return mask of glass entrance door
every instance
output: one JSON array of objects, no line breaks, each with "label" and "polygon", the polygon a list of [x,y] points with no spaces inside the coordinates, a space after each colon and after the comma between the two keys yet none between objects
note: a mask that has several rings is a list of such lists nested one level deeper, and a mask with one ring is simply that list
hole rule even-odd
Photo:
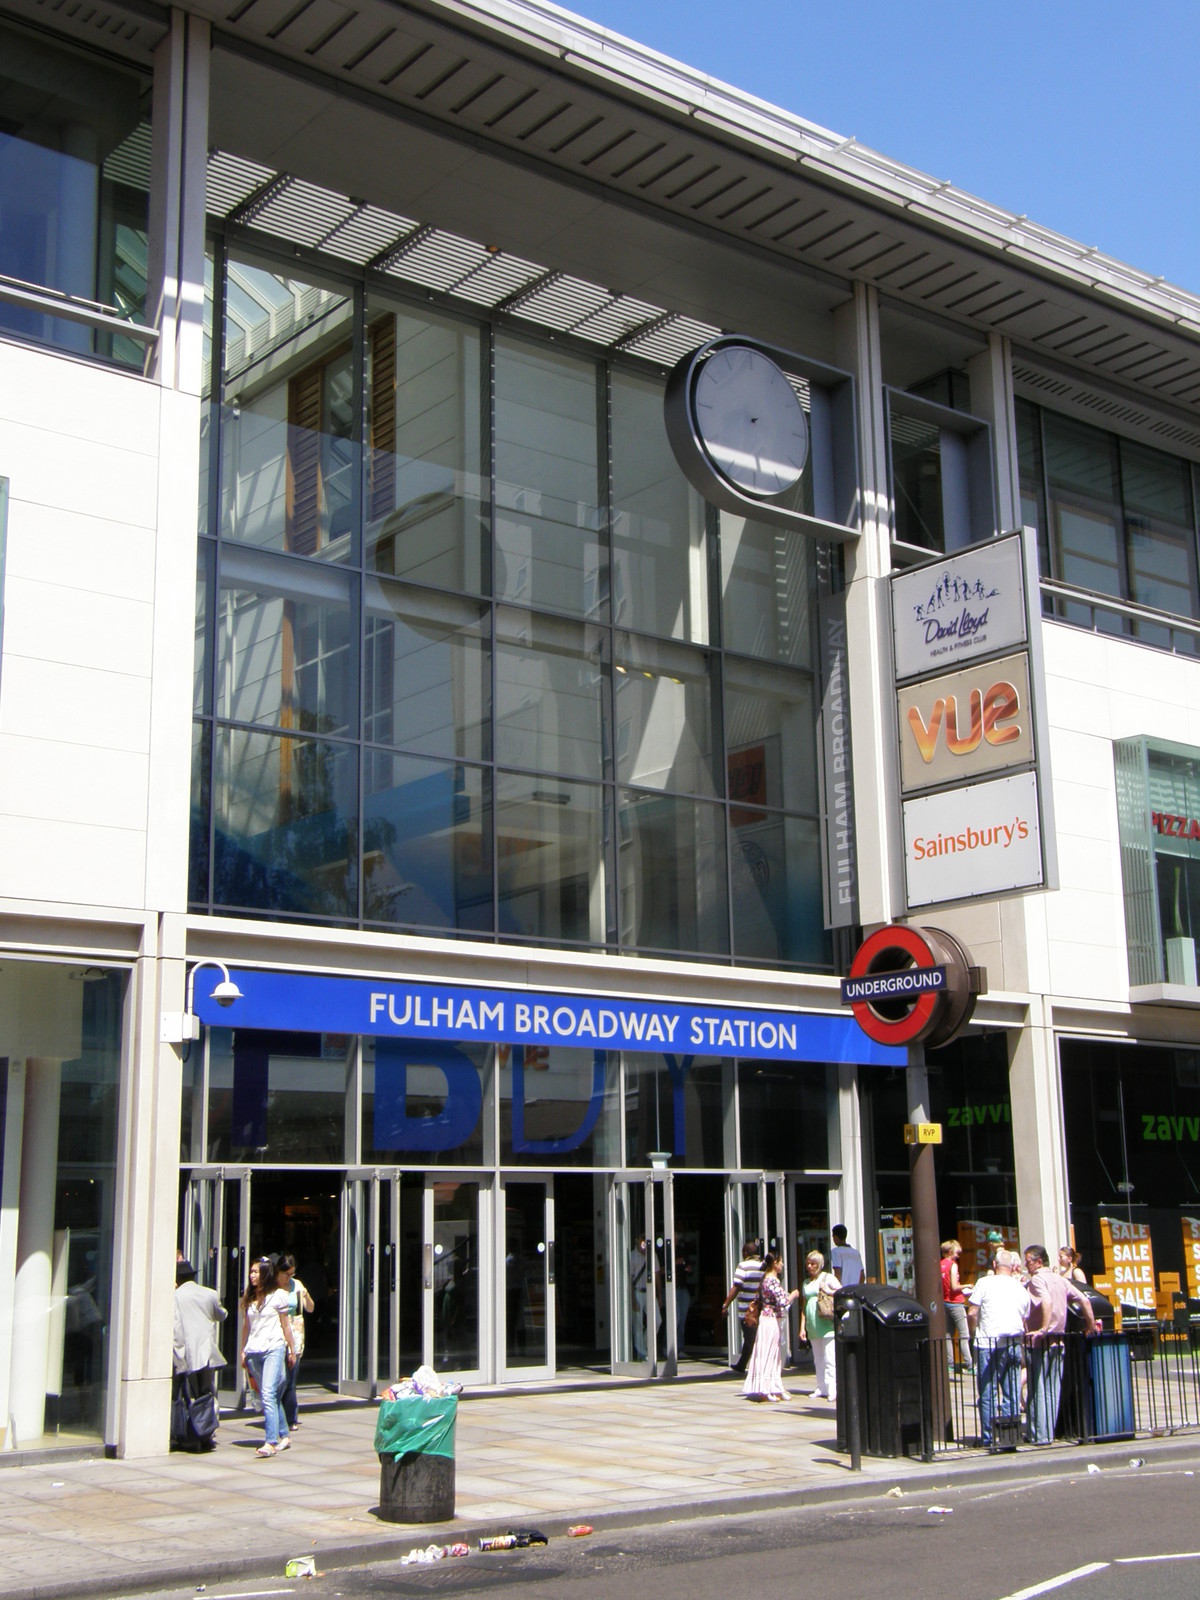
[{"label": "glass entrance door", "polygon": [[188,1181],[183,1228],[183,1252],[195,1268],[198,1282],[215,1290],[228,1314],[219,1329],[219,1347],[226,1363],[217,1373],[218,1391],[224,1404],[240,1403],[245,1380],[240,1361],[241,1315],[239,1301],[246,1282],[249,1262],[250,1197],[251,1175],[246,1167],[193,1168]]},{"label": "glass entrance door", "polygon": [[439,1174],[426,1176],[424,1194],[424,1235],[422,1246],[423,1340],[426,1361],[442,1376],[452,1374],[458,1382],[479,1382],[481,1371],[481,1308],[488,1303],[489,1286],[484,1279],[482,1191],[478,1178]]},{"label": "glass entrance door", "polygon": [[502,1339],[504,1376],[510,1379],[552,1375],[556,1365],[556,1270],[553,1184],[549,1179],[507,1179],[501,1184],[504,1307]]},{"label": "glass entrance door", "polygon": [[398,1173],[376,1169],[352,1169],[347,1173],[342,1193],[338,1393],[371,1399],[398,1374],[400,1325],[398,1253],[400,1199]]},{"label": "glass entrance door", "polygon": [[609,1228],[611,1276],[612,1372],[616,1374],[673,1377],[678,1367],[678,1340],[674,1261],[674,1213],[673,1180],[670,1171],[618,1172],[611,1176],[609,1191]]}]

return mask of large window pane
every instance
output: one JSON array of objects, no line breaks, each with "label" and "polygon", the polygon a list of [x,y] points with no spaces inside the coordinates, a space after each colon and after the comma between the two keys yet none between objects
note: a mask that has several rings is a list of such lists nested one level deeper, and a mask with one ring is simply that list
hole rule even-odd
[{"label": "large window pane", "polygon": [[226,273],[225,344],[221,446],[221,529],[226,537],[262,547],[331,560],[353,560],[359,453],[354,405],[354,364],[351,344],[352,300],[331,287],[270,272],[231,258]]},{"label": "large window pane", "polygon": [[734,1164],[734,1151],[725,1149],[725,1102],[721,1062],[686,1056],[665,1056],[655,1053],[628,1052],[624,1053],[625,1164],[645,1166],[652,1152],[669,1152],[676,1167],[723,1167]]},{"label": "large window pane", "polygon": [[823,927],[822,866],[818,826],[815,820],[780,816],[738,807],[731,808],[734,953],[739,960],[820,969],[832,964],[828,936]]},{"label": "large window pane", "polygon": [[352,746],[224,728],[217,731],[214,788],[215,834],[213,902],[220,905],[339,920],[357,917],[358,854],[356,749]]},{"label": "large window pane", "polygon": [[[149,78],[6,26],[0,26],[0,275],[115,307],[136,322],[144,322],[149,130],[141,121]],[[0,332],[49,343],[66,350],[110,356],[124,365],[141,368],[145,346],[122,335],[95,332],[85,324],[64,321],[33,309],[0,303]]]},{"label": "large window pane", "polygon": [[221,555],[218,625],[218,716],[322,735],[351,730],[356,672],[355,621],[350,604],[349,580],[340,574],[299,562],[278,560],[227,545]]},{"label": "large window pane", "polygon": [[623,782],[711,797],[721,792],[714,762],[720,736],[714,724],[717,698],[711,681],[712,659],[705,653],[679,645],[661,643],[625,634],[617,634],[614,682],[618,779]]},{"label": "large window pane", "polygon": [[367,564],[378,571],[456,591],[482,595],[490,590],[487,470],[484,461],[487,421],[479,329],[423,311],[394,310],[372,300],[368,305],[367,356],[368,386],[368,475],[365,512]]},{"label": "large window pane", "polygon": [[599,617],[608,594],[600,537],[599,430],[600,392],[595,364],[503,337],[496,340],[495,367],[496,507],[497,597],[578,616]]},{"label": "large window pane", "polygon": [[541,940],[601,945],[608,939],[610,923],[610,876],[606,862],[603,789],[567,781],[498,772],[496,782],[499,933]]},{"label": "large window pane", "polygon": [[894,508],[894,531],[896,540],[931,551],[945,550],[945,538],[940,430],[930,422],[891,412],[890,423]]},{"label": "large window pane", "polygon": [[490,932],[493,924],[491,854],[491,783],[484,769],[406,757],[379,750],[367,750],[364,759],[363,875],[365,921],[388,926]]},{"label": "large window pane", "polygon": [[428,1167],[440,1165],[473,1166],[492,1161],[490,1063],[494,1047],[489,1045],[455,1044],[422,1040],[366,1037],[362,1042],[362,1159]]},{"label": "large window pane", "polygon": [[741,1166],[750,1168],[822,1170],[830,1163],[828,1125],[830,1099],[825,1066],[787,1062],[742,1061],[737,1064]]},{"label": "large window pane", "polygon": [[594,627],[500,608],[496,624],[496,759],[506,764],[587,779],[604,777],[603,690],[605,635]]},{"label": "large window pane", "polygon": [[812,665],[812,636],[814,553],[813,540],[795,531],[720,513],[720,551],[722,606],[722,636],[725,647],[738,653],[798,666]]},{"label": "large window pane", "polygon": [[211,812],[210,797],[212,723],[197,721],[193,723],[190,802],[188,898],[191,904],[206,904],[209,897],[209,876],[210,856],[209,847]]},{"label": "large window pane", "polygon": [[491,665],[487,611],[474,602],[370,578],[366,585],[363,730],[366,741],[433,755],[486,761],[491,751]]},{"label": "large window pane", "polygon": [[618,800],[618,830],[622,917],[621,942],[623,948],[716,955],[728,954],[727,876],[724,810],[718,805],[648,792],[620,790]]},{"label": "large window pane", "polygon": [[729,798],[736,803],[815,812],[817,808],[816,744],[812,680],[806,675],[727,657],[725,664],[725,726]]},{"label": "large window pane", "polygon": [[1115,438],[1099,430],[1052,413],[1044,415],[1046,464],[1050,488],[1075,496],[1081,495],[1115,506],[1119,499],[1119,482]]},{"label": "large window pane", "polygon": [[327,1035],[216,1028],[209,1031],[209,1076],[208,1161],[242,1160],[285,1163],[302,1162],[342,1164],[346,1158],[347,1051],[345,1039]]},{"label": "large window pane", "polygon": [[620,1166],[620,1120],[618,1056],[604,1050],[554,1046],[502,1046],[497,1049],[500,1140],[500,1161],[505,1164],[606,1167]]},{"label": "large window pane", "polygon": [[663,417],[663,385],[616,370],[611,377],[613,593],[613,622],[640,632],[704,643],[709,639],[708,563],[706,557],[705,506],[679,470],[667,439]]}]

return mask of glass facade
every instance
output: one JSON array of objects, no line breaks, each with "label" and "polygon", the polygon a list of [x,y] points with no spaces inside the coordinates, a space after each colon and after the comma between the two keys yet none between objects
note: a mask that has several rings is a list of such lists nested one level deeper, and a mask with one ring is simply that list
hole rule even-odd
[{"label": "glass facade", "polygon": [[0,1298],[12,1314],[4,1319],[9,1343],[0,1345],[6,1447],[21,1451],[103,1438],[114,1305],[113,1272],[120,1070],[127,975],[120,971],[6,959],[0,977],[0,1050],[6,1084],[1,1098],[0,1189],[4,1213],[20,1217],[14,1254],[3,1270],[12,1275],[0,1283]]},{"label": "glass facade", "polygon": [[828,970],[831,958],[821,907],[814,675],[815,550],[804,536],[714,512],[685,483],[666,442],[660,377],[326,277],[216,246],[212,276],[213,392],[203,440],[212,492],[203,494],[197,586],[190,895],[193,908],[375,928]]},{"label": "glass facade", "polygon": [[[138,323],[145,321],[149,150],[149,77],[5,23],[0,31],[0,273],[21,285],[101,304]],[[0,302],[0,333],[78,353],[97,354],[140,370],[144,346],[122,334],[64,320],[43,309]]]},{"label": "glass facade", "polygon": [[[1200,622],[1200,592],[1197,587],[1197,533],[1194,467],[1186,461],[1020,400],[1016,402],[1023,521],[1037,528],[1042,575],[1095,595]],[[1046,596],[1047,614],[1106,632],[1134,637],[1145,643],[1192,655],[1200,648],[1200,639],[1191,633],[1059,596]]]}]

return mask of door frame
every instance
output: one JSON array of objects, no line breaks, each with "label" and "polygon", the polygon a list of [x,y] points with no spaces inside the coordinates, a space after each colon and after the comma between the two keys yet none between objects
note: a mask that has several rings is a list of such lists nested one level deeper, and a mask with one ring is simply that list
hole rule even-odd
[{"label": "door frame", "polygon": [[[226,1396],[232,1386],[234,1406],[241,1407],[247,1382],[241,1360],[243,1320],[237,1309],[248,1269],[252,1172],[248,1163],[215,1164],[207,1163],[186,1168],[188,1174],[183,1233],[183,1252],[197,1269],[198,1282],[214,1289],[223,1305],[233,1312],[232,1358],[215,1371],[218,1395]],[[231,1184],[237,1186],[236,1241],[225,1240],[226,1201]],[[206,1220],[209,1240],[203,1259],[197,1263],[197,1245],[203,1242],[204,1221],[197,1229],[197,1212]],[[235,1286],[231,1302],[229,1292],[231,1270]]]},{"label": "door frame", "polygon": [[[674,1200],[672,1171],[665,1169],[618,1169],[608,1173],[608,1253],[610,1264],[610,1369],[613,1374],[667,1379],[678,1374],[678,1336],[674,1284]],[[647,1294],[643,1330],[646,1352],[645,1359],[618,1359],[620,1331],[632,1324],[629,1270],[632,1235],[624,1236],[618,1202],[618,1186],[633,1187],[642,1186],[644,1218],[649,1251],[655,1262],[655,1276],[659,1276],[663,1302],[661,1323],[663,1350],[659,1353],[659,1324],[650,1313],[659,1296]],[[661,1256],[656,1254],[661,1239]]]}]

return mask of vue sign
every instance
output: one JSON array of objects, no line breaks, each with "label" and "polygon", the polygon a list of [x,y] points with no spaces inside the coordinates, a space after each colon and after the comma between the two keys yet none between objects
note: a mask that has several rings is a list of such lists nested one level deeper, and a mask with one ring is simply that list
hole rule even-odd
[{"label": "vue sign", "polygon": [[1033,760],[1032,723],[1027,656],[1023,652],[987,664],[944,675],[899,690],[897,697],[901,747],[901,781],[904,794],[948,783],[970,781],[982,775],[1029,765]]}]

